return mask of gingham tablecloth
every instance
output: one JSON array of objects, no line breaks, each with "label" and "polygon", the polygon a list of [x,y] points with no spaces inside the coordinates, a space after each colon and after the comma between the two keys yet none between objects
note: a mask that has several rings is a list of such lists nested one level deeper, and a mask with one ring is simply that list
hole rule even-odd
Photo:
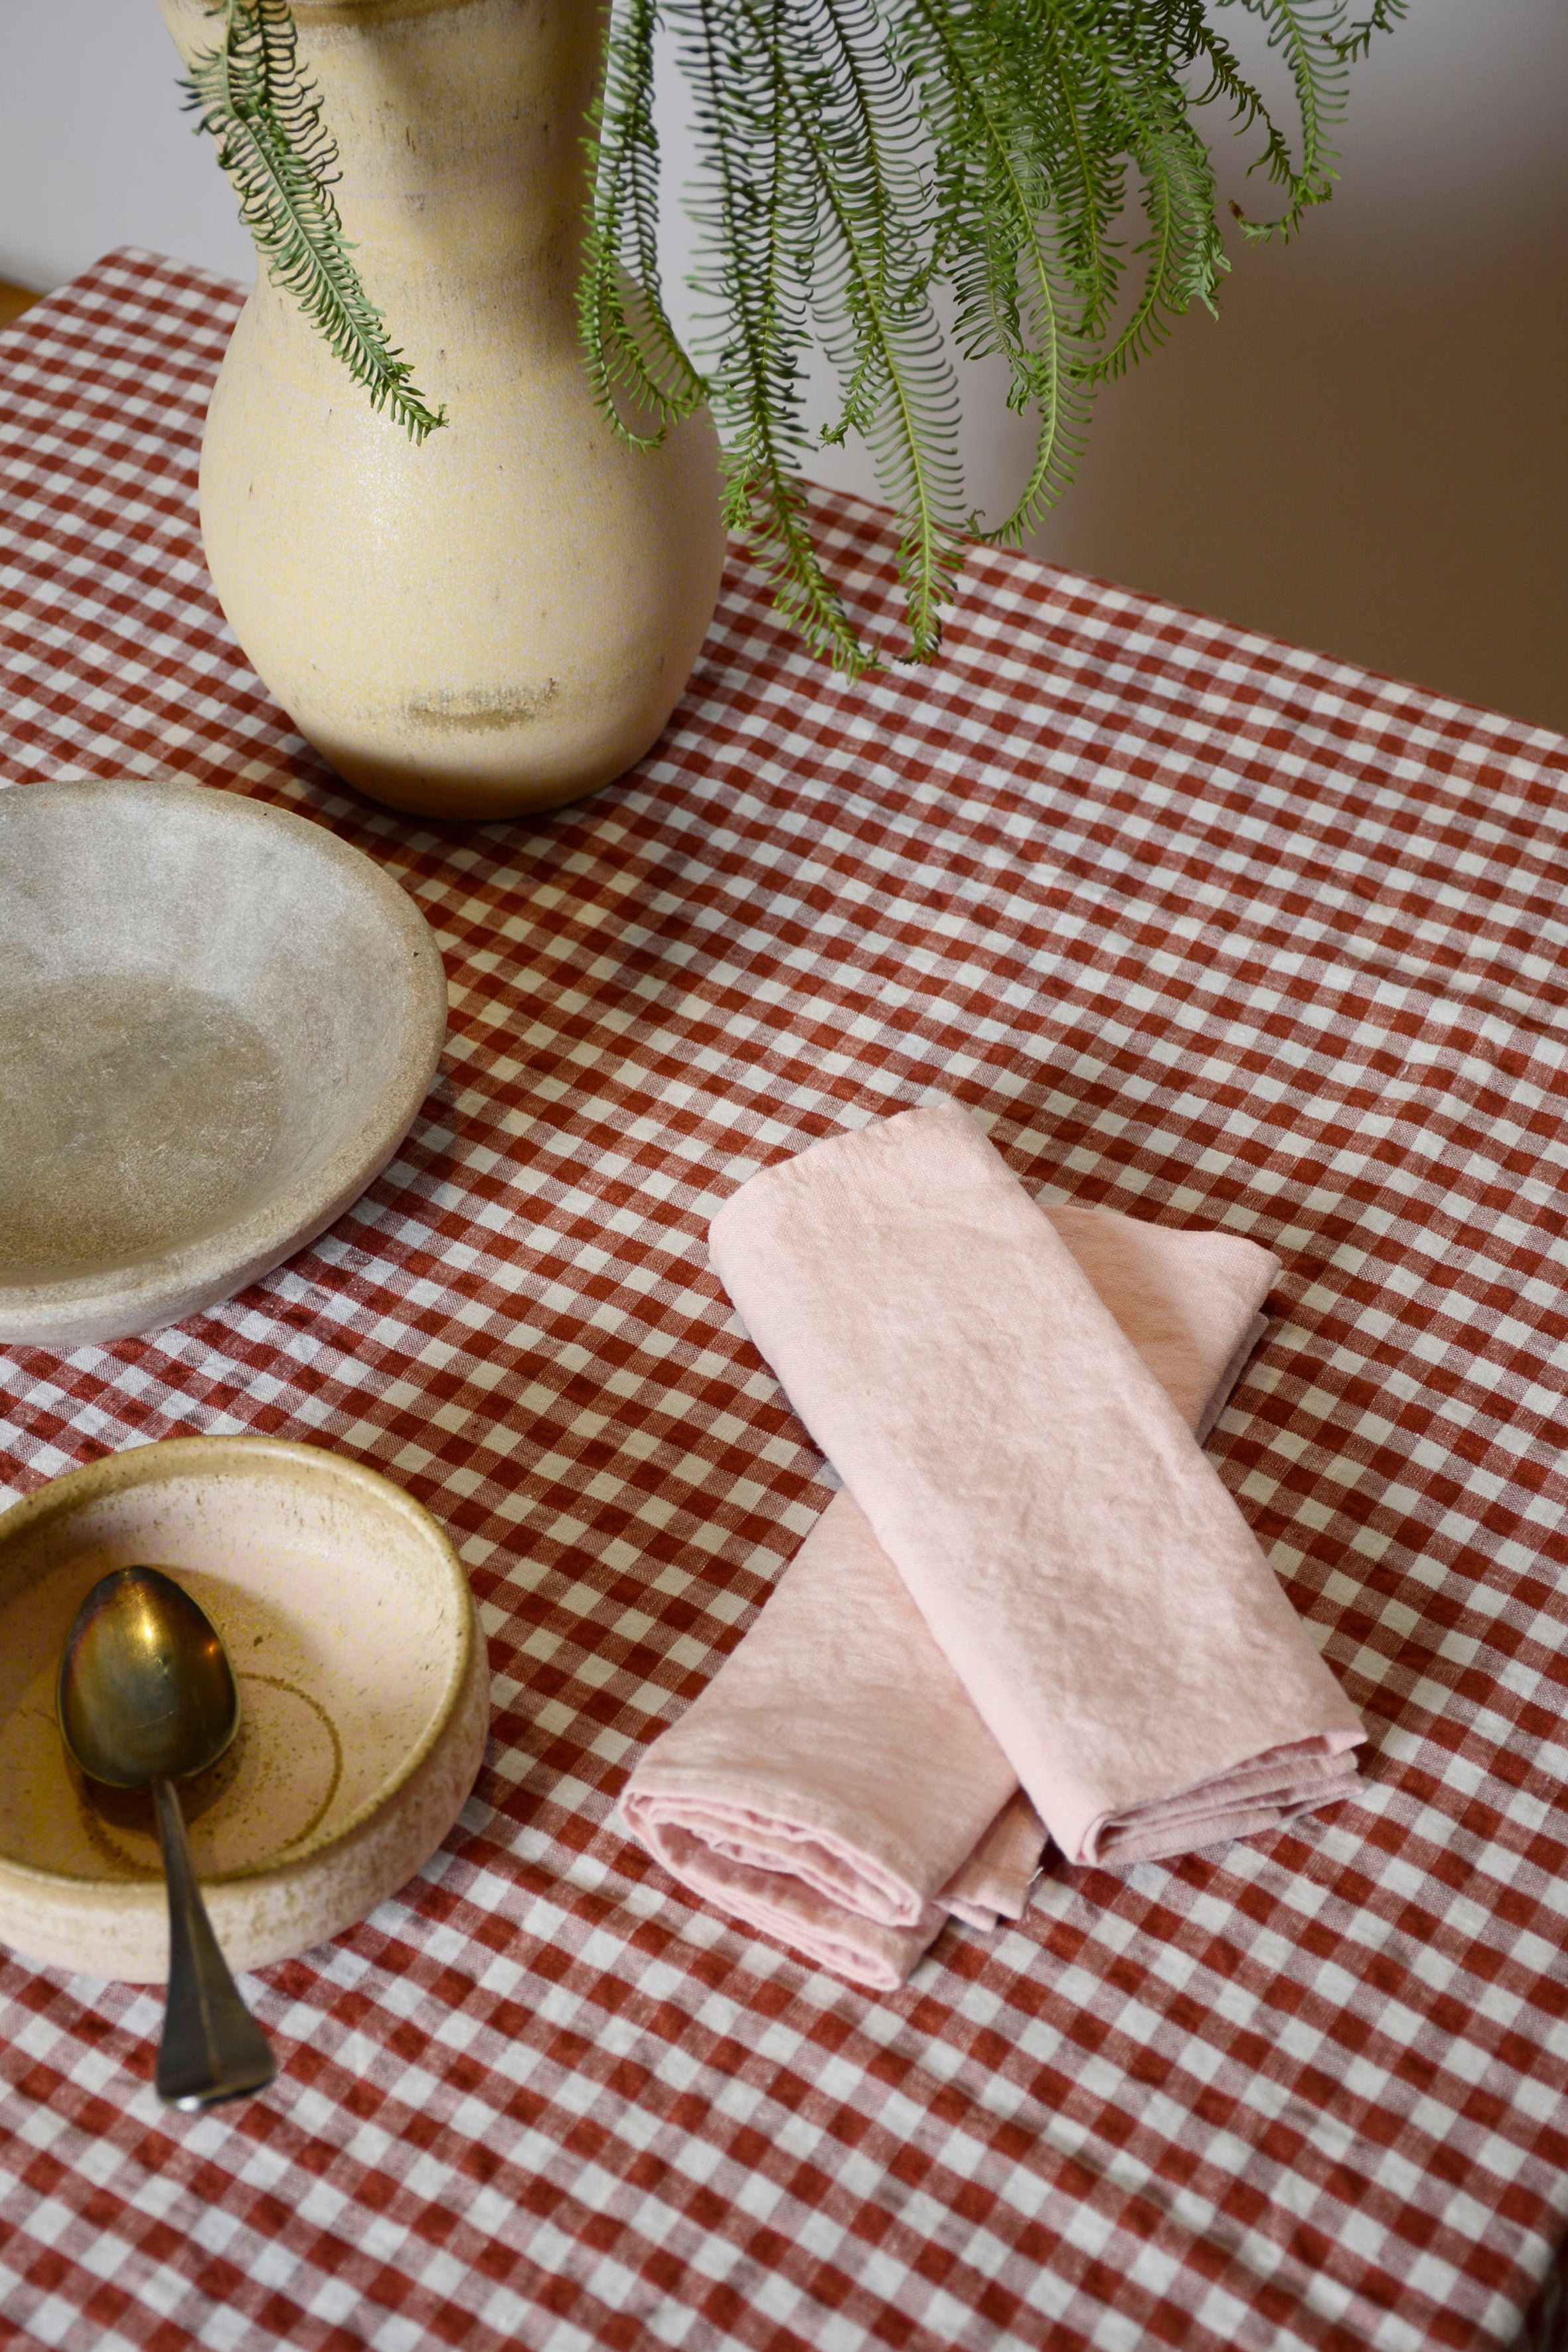
[{"label": "gingham tablecloth", "polygon": [[[373,855],[417,898],[447,956],[454,1010],[444,1071],[399,1160],[319,1245],[210,1316],[116,1347],[0,1354],[1,1474],[15,1495],[108,1450],[185,1432],[276,1431],[334,1446],[396,1477],[454,1530],[479,1595],[495,1675],[494,1740],[474,1800],[422,1877],[349,1936],[247,1984],[285,2064],[265,2098],[192,2119],[161,2110],[151,2089],[157,2000],[0,1957],[0,2311],[15,2339],[84,2352],[516,2347],[931,2352],[985,2346],[1466,2347],[1551,2340],[1568,2196],[1563,1412],[1568,745],[1512,722],[1005,553],[976,554],[939,667],[848,688],[798,653],[741,562],[669,733],[631,778],[540,824],[444,828],[381,812],[342,789],[292,732],[227,637],[201,563],[194,491],[202,408],[238,298],[195,270],[131,252],[102,262],[5,335],[0,774],[181,773],[300,810]],[[1221,1469],[1373,1734],[1364,1801],[1179,1866],[1050,1875],[1016,1930],[949,1933],[902,1994],[873,2000],[690,1904],[610,1820],[629,1761],[713,1673],[827,1496],[820,1465],[707,1270],[710,1213],[757,1166],[939,1088],[961,1097],[1040,1192],[1258,1236],[1284,1257],[1274,1329],[1212,1441]],[[887,518],[826,497],[822,517],[873,618],[893,604]]]}]

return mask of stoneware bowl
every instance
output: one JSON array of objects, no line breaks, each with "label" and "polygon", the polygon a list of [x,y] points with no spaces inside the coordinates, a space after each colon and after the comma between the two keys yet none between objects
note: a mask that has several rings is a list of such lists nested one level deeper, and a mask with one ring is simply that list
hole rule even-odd
[{"label": "stoneware bowl", "polygon": [[383,1170],[413,1122],[438,1063],[447,1011],[443,967],[429,929],[411,899],[368,858],[312,823],[235,793],[183,782],[36,782],[0,793],[0,1342],[67,1347],[167,1325],[230,1295],[322,1233]]},{"label": "stoneware bowl", "polygon": [[56,1720],[55,1679],[64,1640],[83,1594],[109,1569],[142,1562],[169,1570],[206,1612],[226,1645],[240,1692],[241,1728],[227,1757],[184,1790],[193,1853],[215,1929],[233,1968],[253,1968],[310,1948],[363,1916],[417,1872],[448,1831],[473,1785],[489,1721],[486,1654],[463,1568],[446,1535],[407,1495],[375,1474],[315,1447],[263,1438],[194,1438],[131,1449],[55,1480],[0,1517],[0,1940],[36,1962],[140,1983],[167,1977],[166,1906],[146,1798],[92,1791],[67,1759]]}]

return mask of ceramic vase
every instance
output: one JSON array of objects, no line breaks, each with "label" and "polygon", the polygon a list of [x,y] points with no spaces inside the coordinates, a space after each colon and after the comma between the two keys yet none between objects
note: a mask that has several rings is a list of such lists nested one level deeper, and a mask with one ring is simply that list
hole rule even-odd
[{"label": "ceramic vase", "polygon": [[[585,191],[584,127],[600,69],[603,15],[592,0],[295,0],[300,54],[341,154],[338,202],[361,278],[429,402],[446,404],[450,423],[416,446],[353,381],[264,268],[239,320],[212,397],[201,464],[201,519],[207,560],[226,619],[256,670],[309,741],[352,783],[379,802],[429,815],[487,820],[547,808],[595,790],[634,764],[662,731],[700,648],[717,595],[723,551],[716,436],[706,412],[679,425],[652,455],[626,447],[597,411],[580,353],[575,302]],[[185,58],[214,46],[220,22],[201,0],[159,0]]]}]

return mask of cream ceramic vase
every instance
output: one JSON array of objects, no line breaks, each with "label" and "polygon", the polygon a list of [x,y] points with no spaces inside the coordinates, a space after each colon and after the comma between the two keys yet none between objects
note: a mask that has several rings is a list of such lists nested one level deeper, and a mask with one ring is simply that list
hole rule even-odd
[{"label": "cream ceramic vase", "polygon": [[[634,764],[662,731],[699,652],[716,599],[723,554],[716,436],[704,411],[648,455],[622,446],[598,414],[580,356],[575,303],[584,202],[585,119],[600,68],[603,15],[593,0],[294,0],[300,52],[342,155],[337,198],[362,278],[430,403],[446,404],[450,423],[417,447],[370,402],[263,269],[237,325],[212,397],[201,465],[201,517],[207,560],[226,615],[247,656],[302,733],[347,780],[376,800],[419,814],[485,820],[547,808],[595,790]],[[202,0],[159,0],[182,53],[212,47],[218,23]]]}]

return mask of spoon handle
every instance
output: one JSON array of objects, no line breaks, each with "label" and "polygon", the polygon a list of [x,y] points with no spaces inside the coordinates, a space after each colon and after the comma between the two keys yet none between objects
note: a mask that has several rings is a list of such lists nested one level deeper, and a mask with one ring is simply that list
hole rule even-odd
[{"label": "spoon handle", "polygon": [[165,2018],[155,2077],[157,2092],[165,2102],[190,2111],[262,2089],[274,2079],[278,2063],[268,2043],[240,1998],[208,1919],[193,1866],[178,1793],[171,1781],[161,1778],[152,1784],[169,1903],[170,1959]]}]

